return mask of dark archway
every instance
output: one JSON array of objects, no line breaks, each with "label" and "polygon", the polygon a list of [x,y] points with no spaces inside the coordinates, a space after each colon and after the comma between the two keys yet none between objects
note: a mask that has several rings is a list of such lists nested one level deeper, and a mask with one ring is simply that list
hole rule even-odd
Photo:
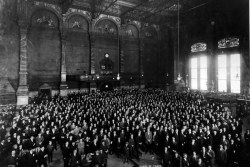
[{"label": "dark archway", "polygon": [[114,90],[113,85],[111,82],[103,82],[102,84],[101,82],[100,89],[101,92],[113,91]]}]

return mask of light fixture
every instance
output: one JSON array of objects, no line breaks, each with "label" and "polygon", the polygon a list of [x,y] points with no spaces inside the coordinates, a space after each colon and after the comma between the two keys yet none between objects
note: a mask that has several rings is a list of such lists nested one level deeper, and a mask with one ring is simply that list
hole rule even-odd
[{"label": "light fixture", "polygon": [[109,54],[106,53],[105,56],[105,58],[109,58]]},{"label": "light fixture", "polygon": [[[117,80],[120,80],[120,73],[119,75],[120,71],[120,43],[119,39],[120,41],[119,36],[119,32],[117,29],[118,34],[117,32],[118,36],[117,35],[118,42],[117,40],[118,44],[118,69]],[[119,3],[118,5],[118,11],[120,8]],[[119,14],[119,11],[118,12]],[[119,16],[118,15],[118,17],[119,17]]]},{"label": "light fixture", "polygon": [[178,75],[177,80],[180,81],[182,77],[181,76],[179,72]]},{"label": "light fixture", "polygon": [[120,74],[118,72],[117,76],[117,80],[120,80]]}]

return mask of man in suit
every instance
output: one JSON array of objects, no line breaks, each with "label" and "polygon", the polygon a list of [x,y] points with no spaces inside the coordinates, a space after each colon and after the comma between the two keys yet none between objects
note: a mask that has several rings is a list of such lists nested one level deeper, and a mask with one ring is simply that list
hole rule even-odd
[{"label": "man in suit", "polygon": [[222,145],[219,145],[220,148],[219,149],[217,153],[217,157],[216,155],[218,167],[225,167],[227,160],[227,154],[225,150],[224,150]]},{"label": "man in suit", "polygon": [[34,149],[30,149],[30,150],[26,155],[26,163],[27,167],[32,167],[36,166],[37,157],[34,151],[32,150]]},{"label": "man in suit", "polygon": [[250,130],[248,129],[247,129],[244,135],[244,137],[246,145],[247,154],[249,154],[250,152]]},{"label": "man in suit", "polygon": [[17,158],[15,150],[12,150],[11,155],[9,156],[7,161],[8,165],[13,165],[14,166],[18,165],[18,156]]},{"label": "man in suit", "polygon": [[123,150],[124,154],[124,158],[123,163],[127,162],[128,164],[129,162],[129,155],[130,151],[129,148],[129,144],[130,143],[126,142],[124,147]]},{"label": "man in suit", "polygon": [[51,140],[50,140],[48,145],[47,146],[48,158],[48,162],[50,162],[48,163],[53,162],[53,157],[54,147]]},{"label": "man in suit", "polygon": [[171,153],[169,152],[168,147],[165,147],[164,151],[163,160],[164,167],[170,167],[172,159]]},{"label": "man in suit", "polygon": [[207,153],[209,165],[210,167],[214,167],[215,163],[215,153],[212,149],[212,146],[210,145],[209,144]]},{"label": "man in suit", "polygon": [[152,133],[150,129],[150,126],[149,128],[148,126],[147,131],[145,134],[145,140],[146,148],[145,152],[148,153],[146,152],[152,153]]},{"label": "man in suit", "polygon": [[70,160],[70,167],[78,167],[80,163],[79,162],[79,157],[77,153],[77,152],[76,148],[73,152],[73,153]]},{"label": "man in suit", "polygon": [[38,152],[37,155],[38,165],[42,166],[40,165],[42,165],[46,167],[47,165],[47,156],[48,156],[46,152],[45,153],[45,149],[43,145]]},{"label": "man in suit", "polygon": [[93,166],[98,166],[99,167],[101,164],[101,158],[99,152],[99,150],[96,150],[94,156],[93,154],[92,163]]},{"label": "man in suit", "polygon": [[68,140],[65,144],[65,146],[63,148],[62,153],[63,153],[64,167],[68,167],[69,165],[69,161],[71,154]]}]

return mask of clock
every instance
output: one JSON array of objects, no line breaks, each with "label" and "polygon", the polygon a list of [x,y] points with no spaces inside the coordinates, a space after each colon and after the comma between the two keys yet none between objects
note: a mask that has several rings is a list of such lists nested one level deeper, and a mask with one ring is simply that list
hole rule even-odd
[{"label": "clock", "polygon": [[106,53],[105,56],[105,58],[109,58],[109,54]]}]

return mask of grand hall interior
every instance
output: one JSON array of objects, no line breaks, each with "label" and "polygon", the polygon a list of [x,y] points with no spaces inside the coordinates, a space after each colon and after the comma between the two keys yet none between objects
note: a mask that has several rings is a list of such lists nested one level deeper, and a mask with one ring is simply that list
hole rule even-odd
[{"label": "grand hall interior", "polygon": [[244,0],[49,0],[0,0],[0,167],[249,167],[250,161],[250,83],[249,0]]}]

